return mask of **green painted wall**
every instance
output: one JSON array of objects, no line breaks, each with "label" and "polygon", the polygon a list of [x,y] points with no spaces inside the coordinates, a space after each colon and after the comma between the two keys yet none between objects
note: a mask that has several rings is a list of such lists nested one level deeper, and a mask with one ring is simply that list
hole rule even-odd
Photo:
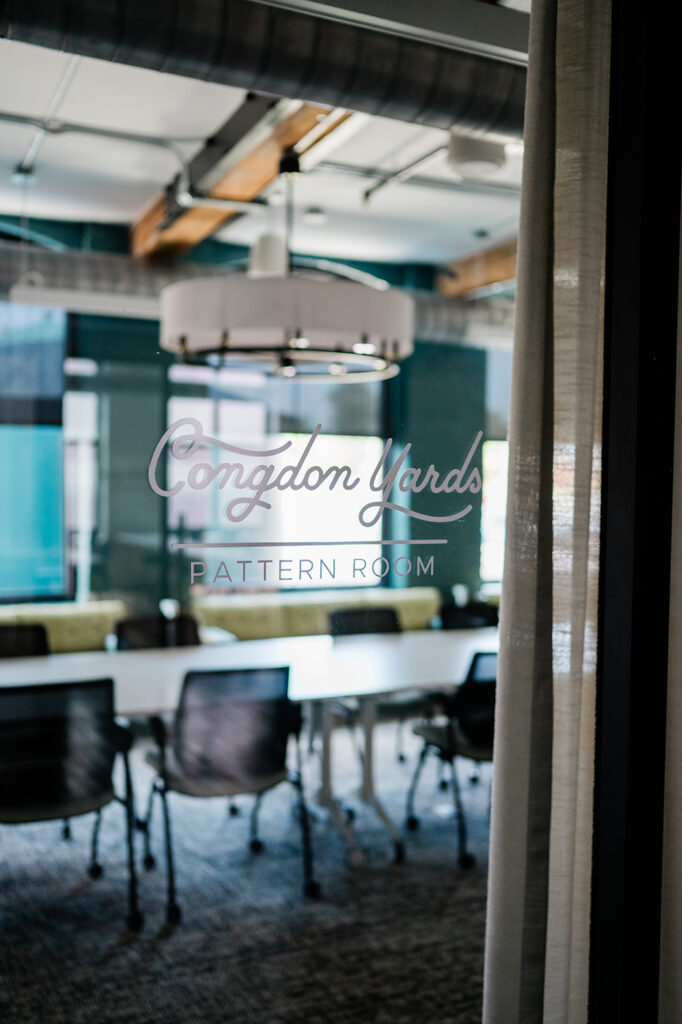
[{"label": "green painted wall", "polygon": [[[431,464],[444,472],[461,465],[478,431],[485,430],[486,413],[485,392],[486,354],[480,350],[417,341],[413,356],[405,363],[389,394],[389,419],[393,424],[394,436],[404,444],[411,442],[410,465],[427,468]],[[444,525],[412,521],[410,537],[446,538],[449,544],[425,549],[424,554],[434,554],[435,573],[433,577],[417,577],[414,571],[405,581],[411,585],[428,583],[439,587],[445,598],[450,599],[452,584],[462,583],[475,592],[480,586],[481,493],[472,497],[473,508],[466,518],[455,523]],[[413,509],[428,515],[452,514],[462,504],[457,495],[433,494],[427,490],[413,497]],[[399,517],[394,514],[391,526],[397,536],[404,536],[404,524],[395,523]],[[481,471],[481,445],[472,464]],[[413,549],[413,563],[417,552]]]}]

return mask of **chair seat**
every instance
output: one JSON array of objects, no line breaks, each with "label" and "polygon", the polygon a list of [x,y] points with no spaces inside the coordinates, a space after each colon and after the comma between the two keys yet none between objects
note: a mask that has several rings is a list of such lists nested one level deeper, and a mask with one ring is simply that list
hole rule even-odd
[{"label": "chair seat", "polygon": [[449,760],[455,756],[459,756],[478,761],[492,761],[492,748],[483,746],[479,747],[472,743],[464,734],[456,721],[451,724],[447,723],[422,723],[414,727],[413,733],[421,737],[432,746],[436,748]]},{"label": "chair seat", "polygon": [[96,796],[80,800],[72,800],[59,804],[43,806],[0,807],[0,824],[24,824],[52,820],[61,820],[78,816],[96,811],[110,803],[115,797],[113,789]]},{"label": "chair seat", "polygon": [[[168,749],[166,753],[166,784],[168,789],[187,795],[199,797],[226,796],[260,792],[271,788],[288,779],[289,775],[286,770],[258,778],[222,778],[214,776],[200,777],[187,777],[172,750]],[[146,753],[146,761],[161,775],[161,759],[158,751],[153,750]]]}]

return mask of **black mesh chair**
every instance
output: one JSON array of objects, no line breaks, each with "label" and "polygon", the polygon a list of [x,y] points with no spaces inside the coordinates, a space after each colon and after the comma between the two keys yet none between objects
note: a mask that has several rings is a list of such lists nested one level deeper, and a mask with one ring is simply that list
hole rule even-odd
[{"label": "black mesh chair", "polygon": [[482,628],[499,625],[499,611],[495,606],[481,602],[472,601],[463,607],[452,605],[444,605],[441,609],[440,614],[442,628],[448,630]]},{"label": "black mesh chair", "polygon": [[[133,845],[134,803],[128,755],[131,742],[128,730],[117,724],[114,718],[112,679],[99,679],[95,681],[0,687],[0,824],[10,825],[64,819],[94,812],[96,817],[92,836],[89,874],[94,879],[102,876],[103,870],[98,860],[98,838],[103,807],[116,800],[125,808],[129,879],[127,925],[132,930],[139,930],[144,922],[138,907]],[[121,755],[124,767],[125,796],[116,796],[112,777],[116,755]]]},{"label": "black mesh chair", "polygon": [[[394,607],[377,607],[353,608],[332,611],[329,617],[330,633],[334,636],[365,634],[398,634],[402,631],[398,615]],[[407,720],[431,715],[433,708],[433,701],[428,695],[414,691],[406,691],[376,702],[376,718],[378,722],[397,721],[396,753],[398,761],[404,762],[405,758],[402,744],[404,724]],[[338,708],[340,717],[345,717],[349,725],[357,723],[358,707],[344,701]]]},{"label": "black mesh chair", "polygon": [[196,646],[200,644],[198,625],[193,616],[182,612],[176,618],[168,619],[161,614],[123,619],[116,624],[116,634],[119,650],[130,650],[185,646]]},{"label": "black mesh chair", "polygon": [[[0,658],[35,657],[49,655],[51,651],[47,632],[45,626],[39,623],[9,623],[0,625]],[[62,828],[62,836],[64,840],[68,840],[72,837],[69,821],[65,819]]]},{"label": "black mesh chair", "polygon": [[418,781],[427,755],[432,752],[450,765],[458,831],[458,854],[460,866],[471,867],[475,860],[467,850],[467,827],[455,763],[456,757],[463,757],[479,763],[492,760],[493,750],[495,697],[497,670],[497,653],[478,652],[474,655],[466,679],[454,694],[438,694],[437,698],[447,716],[447,722],[427,722],[416,726],[413,730],[424,742],[408,793],[406,813],[406,826],[411,832],[419,828],[419,820],[414,813],[414,802]]},{"label": "black mesh chair", "polygon": [[401,627],[397,612],[393,607],[370,607],[339,609],[332,611],[329,616],[330,634],[334,636],[375,633],[401,633]]},{"label": "black mesh chair", "polygon": [[47,633],[44,625],[37,623],[2,623],[0,627],[0,658],[7,658],[41,656],[51,653]]},{"label": "black mesh chair", "polygon": [[[180,922],[181,912],[176,900],[175,877],[168,799],[169,791],[193,797],[223,797],[251,793],[256,797],[251,817],[250,844],[252,852],[258,853],[264,848],[258,834],[258,812],[265,792],[288,780],[298,793],[298,815],[302,832],[305,895],[315,897],[320,891],[314,878],[308,813],[301,779],[299,739],[301,724],[300,707],[287,699],[289,668],[284,667],[190,672],[185,676],[180,701],[170,728],[160,717],[152,718],[151,723],[158,749],[150,753],[147,759],[157,773],[151,789],[143,829],[145,833],[145,867],[149,870],[156,866],[151,850],[151,820],[155,795],[160,795],[164,818],[167,871],[167,918],[170,924]],[[291,773],[287,767],[287,748],[290,735],[296,738],[297,770]]]}]

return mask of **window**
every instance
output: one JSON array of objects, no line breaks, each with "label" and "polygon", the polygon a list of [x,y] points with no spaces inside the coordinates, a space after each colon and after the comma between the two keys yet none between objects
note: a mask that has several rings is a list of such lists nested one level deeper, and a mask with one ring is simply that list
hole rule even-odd
[{"label": "window", "polygon": [[[193,489],[185,485],[168,500],[168,525],[172,540],[189,545],[185,550],[187,558],[205,560],[208,568],[201,584],[246,589],[315,587],[325,583],[338,586],[368,586],[380,584],[381,577],[371,572],[371,565],[380,555],[381,523],[367,529],[358,522],[358,510],[374,497],[367,483],[380,457],[384,442],[378,437],[321,434],[316,438],[310,465],[349,467],[361,482],[350,491],[339,483],[332,487],[325,485],[316,490],[272,490],[264,497],[271,508],[255,507],[241,523],[229,522],[224,513],[227,504],[250,493],[236,487],[233,476],[220,488],[217,481],[205,488]],[[261,461],[273,462],[275,473],[299,459],[311,434],[266,432],[266,410],[263,402],[226,399],[173,397],[168,404],[169,423],[188,417],[198,420],[208,435],[250,450],[276,449],[289,442],[288,452]],[[185,482],[192,468],[207,462],[213,467],[233,459],[218,447],[208,444],[197,445],[187,459],[167,458],[167,490]],[[347,558],[347,543],[328,543],[353,541],[353,552],[362,540],[364,559]],[[205,549],[202,544],[235,544],[229,548]],[[244,457],[246,469],[260,461]]]},{"label": "window", "polygon": [[0,600],[26,599],[62,596],[66,589],[63,532],[62,439],[62,366],[67,318],[62,311],[0,302],[0,464],[3,474],[0,490],[0,562],[3,568],[0,583]]},{"label": "window", "polygon": [[507,489],[508,442],[504,441],[486,441],[483,446],[482,514],[481,529],[481,579],[483,583],[500,583],[502,579],[504,559],[505,524]]}]

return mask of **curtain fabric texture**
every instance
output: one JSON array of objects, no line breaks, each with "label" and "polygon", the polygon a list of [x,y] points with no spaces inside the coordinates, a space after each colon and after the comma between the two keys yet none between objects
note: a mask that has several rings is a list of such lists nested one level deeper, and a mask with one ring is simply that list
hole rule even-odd
[{"label": "curtain fabric texture", "polygon": [[488,1024],[578,1024],[587,1018],[599,534],[603,315],[603,270],[606,221],[610,0],[533,0],[525,122],[525,149],[518,264],[505,565],[501,612],[483,1021]]}]

